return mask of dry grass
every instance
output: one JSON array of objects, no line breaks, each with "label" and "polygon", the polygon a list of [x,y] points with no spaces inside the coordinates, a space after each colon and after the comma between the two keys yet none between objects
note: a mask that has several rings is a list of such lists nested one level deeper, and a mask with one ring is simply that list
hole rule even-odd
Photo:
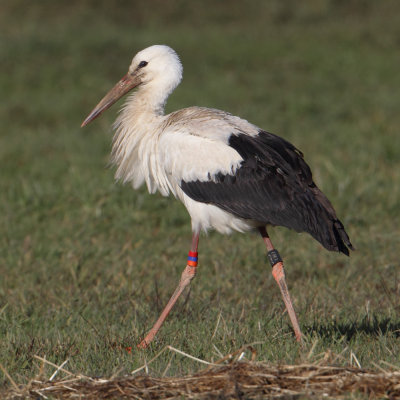
[{"label": "dry grass", "polygon": [[[377,370],[365,369],[351,366],[345,367],[329,365],[333,357],[328,353],[318,363],[293,365],[272,365],[262,362],[254,362],[255,350],[248,346],[252,353],[251,360],[240,361],[245,353],[244,347],[212,364],[198,359],[167,345],[150,363],[168,349],[209,365],[207,368],[195,374],[181,377],[152,377],[147,374],[148,364],[133,372],[131,376],[105,378],[94,378],[74,374],[63,368],[64,364],[59,366],[37,356],[42,361],[41,376],[46,363],[56,369],[51,377],[46,379],[36,378],[24,386],[18,386],[11,380],[13,388],[2,396],[7,399],[53,398],[72,399],[82,398],[89,399],[111,399],[115,398],[134,399],[243,399],[276,398],[284,399],[305,398],[361,398],[400,399],[400,370],[385,370],[377,366]],[[53,380],[58,373],[65,373],[65,378]]]}]

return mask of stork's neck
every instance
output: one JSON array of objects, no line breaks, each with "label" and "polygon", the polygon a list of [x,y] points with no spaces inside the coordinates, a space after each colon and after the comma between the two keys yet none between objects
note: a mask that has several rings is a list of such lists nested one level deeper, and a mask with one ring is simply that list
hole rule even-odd
[{"label": "stork's neck", "polygon": [[136,92],[129,97],[126,103],[125,107],[131,112],[139,116],[141,114],[146,115],[147,118],[151,116],[162,116],[164,113],[165,104],[169,94],[163,95],[147,87],[143,86]]},{"label": "stork's neck", "polygon": [[138,187],[145,181],[151,193],[158,189],[163,191],[163,193],[167,193],[169,189],[161,189],[159,182],[154,178],[160,175],[157,164],[151,156],[154,155],[157,144],[157,138],[162,132],[162,128],[166,117],[164,117],[164,105],[168,96],[161,97],[157,92],[142,88],[129,96],[125,104],[114,125],[115,131],[113,140],[111,162],[117,166],[115,177],[124,181],[131,181],[134,187]]},{"label": "stork's neck", "polygon": [[113,158],[117,164],[122,160],[123,156],[130,152],[120,144],[124,143],[131,150],[141,142],[145,138],[149,139],[159,134],[159,128],[162,124],[164,119],[164,107],[169,93],[156,91],[149,86],[143,85],[135,92],[128,97],[114,125],[116,129],[113,142]]},{"label": "stork's neck", "polygon": [[[170,91],[164,90],[154,90],[157,88],[144,84],[138,88],[138,90],[130,95],[127,99],[114,125],[116,129],[114,137],[114,146],[119,147],[120,143],[126,139],[130,141],[129,137],[134,137],[131,142],[136,144],[145,137],[149,138],[159,134],[159,128],[162,124],[164,119],[164,107]],[[118,149],[118,152],[126,153],[124,149]]]}]

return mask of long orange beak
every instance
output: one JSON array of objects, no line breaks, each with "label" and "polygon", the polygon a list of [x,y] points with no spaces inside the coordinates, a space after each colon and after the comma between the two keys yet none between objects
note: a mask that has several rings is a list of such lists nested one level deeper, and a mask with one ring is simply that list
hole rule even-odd
[{"label": "long orange beak", "polygon": [[82,122],[81,127],[84,127],[100,115],[104,111],[110,107],[120,98],[128,92],[140,84],[142,82],[138,76],[133,76],[128,73],[110,90],[92,111],[84,121]]}]

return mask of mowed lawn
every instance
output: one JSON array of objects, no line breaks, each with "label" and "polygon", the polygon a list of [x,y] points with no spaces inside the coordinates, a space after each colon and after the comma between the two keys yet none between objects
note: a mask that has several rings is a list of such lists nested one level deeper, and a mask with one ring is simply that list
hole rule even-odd
[{"label": "mowed lawn", "polygon": [[[400,367],[400,281],[399,258],[400,232],[400,3],[396,1],[321,1],[300,2],[261,1],[135,2],[53,1],[29,2],[6,0],[0,5],[1,117],[0,146],[0,362],[17,383],[26,382],[37,374],[41,364],[35,354],[59,365],[68,358],[67,370],[96,377],[130,373],[170,345],[198,358],[212,361],[253,342],[257,360],[274,364],[313,362],[330,353],[335,364],[346,365],[358,362],[364,367],[384,366],[383,361]],[[152,325],[174,289],[184,267],[191,237],[190,220],[181,203],[113,182],[113,169],[108,167],[112,131],[111,126],[121,102],[83,130],[79,124],[113,84],[125,74],[134,53],[152,44],[168,44],[178,52],[184,65],[184,81],[168,101],[167,112],[195,104],[224,109],[286,138],[303,151],[318,184],[331,200],[357,249],[350,257],[326,251],[308,235],[271,227],[270,234],[285,261],[287,279],[305,337],[304,347],[297,345],[278,289],[270,273],[263,243],[256,234],[224,236],[212,232],[200,239],[200,266],[189,293],[184,294],[149,350],[137,351],[135,346]],[[167,351],[148,367],[152,375],[179,375],[197,371],[203,365]],[[0,382],[7,386],[8,380],[1,372]]]}]

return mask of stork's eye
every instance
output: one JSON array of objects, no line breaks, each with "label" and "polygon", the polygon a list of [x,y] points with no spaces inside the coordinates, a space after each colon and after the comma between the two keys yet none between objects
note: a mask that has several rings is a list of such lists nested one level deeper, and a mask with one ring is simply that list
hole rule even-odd
[{"label": "stork's eye", "polygon": [[143,67],[147,66],[148,62],[146,61],[141,61],[138,66],[139,68],[143,68]]}]

